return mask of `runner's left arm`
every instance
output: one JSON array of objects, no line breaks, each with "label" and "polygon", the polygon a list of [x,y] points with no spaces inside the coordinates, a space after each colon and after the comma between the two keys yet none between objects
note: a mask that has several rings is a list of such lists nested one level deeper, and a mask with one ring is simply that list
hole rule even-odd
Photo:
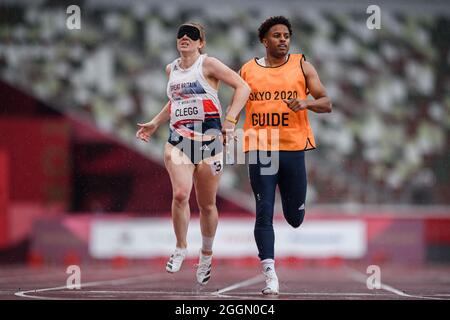
[{"label": "runner's left arm", "polygon": [[204,67],[207,71],[209,75],[225,83],[234,89],[234,92],[231,104],[229,105],[227,116],[236,119],[245,105],[250,93],[250,89],[247,83],[234,71],[217,59],[212,57],[208,57],[205,61]]}]

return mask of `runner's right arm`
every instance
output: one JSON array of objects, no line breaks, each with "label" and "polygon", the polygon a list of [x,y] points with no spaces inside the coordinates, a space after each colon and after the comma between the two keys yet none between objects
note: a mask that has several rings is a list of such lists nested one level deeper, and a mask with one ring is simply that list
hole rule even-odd
[{"label": "runner's right arm", "polygon": [[[158,129],[160,125],[166,122],[170,119],[170,110],[169,112],[170,105],[170,101],[168,101],[159,113],[149,122],[143,124],[137,123],[139,129],[136,134],[136,137],[142,140],[147,142],[153,133]],[[166,73],[169,78],[170,75],[170,64],[166,66]]]}]

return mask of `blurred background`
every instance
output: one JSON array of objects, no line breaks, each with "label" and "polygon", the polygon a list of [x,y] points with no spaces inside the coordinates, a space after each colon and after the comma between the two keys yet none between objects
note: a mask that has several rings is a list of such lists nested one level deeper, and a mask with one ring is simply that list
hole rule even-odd
[{"label": "blurred background", "polygon": [[[136,139],[136,123],[148,121],[158,113],[167,100],[165,66],[177,57],[175,35],[179,24],[195,20],[206,27],[206,53],[219,59],[236,71],[247,61],[266,54],[256,35],[259,25],[270,16],[285,15],[293,25],[291,53],[301,52],[315,66],[333,104],[333,113],[320,115],[309,113],[318,148],[307,153],[308,188],[306,221],[299,230],[291,230],[283,220],[278,196],[276,208],[276,233],[279,258],[288,263],[319,259],[351,259],[373,263],[396,262],[408,264],[450,263],[450,185],[449,181],[450,75],[450,4],[445,1],[332,1],[217,1],[92,0],[80,1],[10,1],[0,0],[0,263],[27,263],[32,265],[128,259],[165,259],[175,244],[170,220],[171,186],[162,159],[164,145],[168,136],[168,125],[162,126],[148,144]],[[216,245],[217,258],[255,260],[257,255],[253,237],[254,202],[245,165],[226,165],[216,203],[221,217]],[[192,221],[189,233],[192,256],[196,256],[200,243],[194,191],[191,198]],[[365,24],[371,13],[365,12],[371,3],[381,8],[381,29],[370,30]],[[81,13],[81,29],[70,30],[65,23],[72,14],[65,12],[70,5],[78,5]],[[220,98],[223,107],[230,102],[232,90],[221,85]]]}]

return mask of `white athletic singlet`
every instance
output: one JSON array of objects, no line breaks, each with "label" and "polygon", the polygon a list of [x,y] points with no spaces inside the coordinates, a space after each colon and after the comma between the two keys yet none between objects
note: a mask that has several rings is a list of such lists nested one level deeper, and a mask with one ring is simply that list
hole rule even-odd
[{"label": "white athletic singlet", "polygon": [[180,135],[187,138],[201,137],[209,129],[221,129],[221,118],[222,112],[216,89],[212,88],[206,79],[203,74],[203,62],[207,55],[202,53],[189,69],[182,69],[179,64],[180,58],[173,61],[170,66],[170,75],[167,87],[167,94],[170,101],[170,128],[171,132],[175,131]]}]

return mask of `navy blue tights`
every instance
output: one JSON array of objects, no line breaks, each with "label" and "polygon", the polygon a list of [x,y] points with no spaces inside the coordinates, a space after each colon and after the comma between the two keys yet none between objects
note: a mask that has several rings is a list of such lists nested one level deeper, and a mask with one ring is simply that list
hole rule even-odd
[{"label": "navy blue tights", "polygon": [[[276,186],[278,185],[281,197],[284,216],[288,223],[295,228],[299,227],[303,221],[305,213],[305,202],[307,185],[307,181],[305,165],[305,156],[303,151],[281,151],[269,153],[265,156],[257,155],[256,152],[249,154],[250,159],[255,159],[257,163],[249,163],[249,176],[256,203],[256,219],[254,233],[260,259],[274,259],[274,243],[275,239],[273,225],[273,220]],[[277,155],[278,157],[278,170],[269,174],[264,173],[261,169],[272,167],[276,169]],[[267,164],[269,157],[272,162]]]}]

